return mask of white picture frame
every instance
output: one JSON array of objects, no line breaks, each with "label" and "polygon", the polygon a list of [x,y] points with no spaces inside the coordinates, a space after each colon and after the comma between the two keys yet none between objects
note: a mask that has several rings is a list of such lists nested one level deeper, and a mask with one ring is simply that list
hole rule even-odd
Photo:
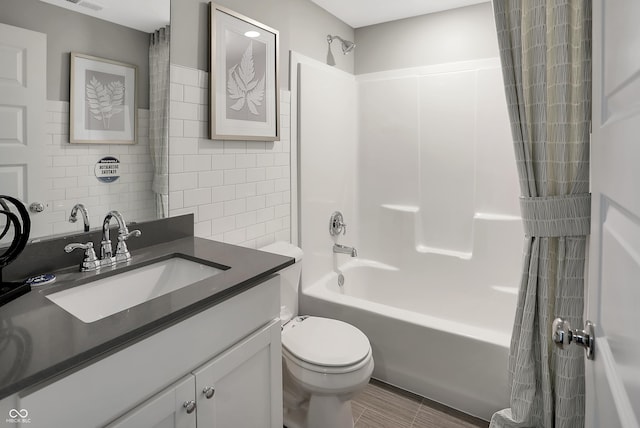
[{"label": "white picture frame", "polygon": [[211,2],[210,7],[210,63],[209,83],[210,93],[210,138],[218,140],[241,140],[280,141],[279,94],[279,32],[261,23]]},{"label": "white picture frame", "polygon": [[70,143],[93,144],[137,144],[137,66],[107,59],[72,52],[70,67]]}]

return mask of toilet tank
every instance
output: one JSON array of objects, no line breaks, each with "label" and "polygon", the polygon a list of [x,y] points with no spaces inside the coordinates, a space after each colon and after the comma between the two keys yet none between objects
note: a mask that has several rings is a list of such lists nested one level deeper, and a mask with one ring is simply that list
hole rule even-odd
[{"label": "toilet tank", "polygon": [[278,272],[281,278],[281,308],[280,319],[283,324],[291,319],[293,316],[298,315],[298,295],[301,273],[301,264],[303,253],[300,248],[290,243],[282,241],[279,241],[259,249],[262,251],[295,258],[294,264]]}]

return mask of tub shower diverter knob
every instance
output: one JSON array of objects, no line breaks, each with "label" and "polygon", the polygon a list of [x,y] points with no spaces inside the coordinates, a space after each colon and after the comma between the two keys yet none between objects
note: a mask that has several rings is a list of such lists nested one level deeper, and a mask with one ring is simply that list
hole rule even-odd
[{"label": "tub shower diverter knob", "polygon": [[183,406],[186,410],[187,414],[189,414],[193,413],[196,409],[196,403],[194,400],[190,400],[183,403]]},{"label": "tub shower diverter knob", "polygon": [[584,330],[571,329],[570,323],[562,318],[556,318],[552,324],[552,340],[561,350],[572,343],[578,344],[585,348],[587,359],[593,359],[595,342],[594,325],[589,321],[586,322]]},{"label": "tub shower diverter knob", "polygon": [[202,392],[204,392],[203,393],[207,399],[211,399],[214,395],[215,393],[215,389],[212,387],[205,387]]},{"label": "tub shower diverter knob", "polygon": [[331,215],[330,220],[330,226],[329,230],[331,236],[336,236],[342,233],[343,235],[346,234],[346,224],[344,221],[342,213],[337,211]]}]

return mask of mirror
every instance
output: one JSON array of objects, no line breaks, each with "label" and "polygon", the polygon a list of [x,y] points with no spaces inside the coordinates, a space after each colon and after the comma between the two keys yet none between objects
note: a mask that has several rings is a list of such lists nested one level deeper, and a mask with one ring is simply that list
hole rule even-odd
[{"label": "mirror", "polygon": [[[0,195],[15,196],[31,209],[31,240],[64,234],[82,232],[85,226],[81,209],[76,211],[76,222],[69,221],[73,207],[80,203],[87,210],[90,229],[100,228],[108,210],[119,210],[128,222],[138,222],[168,216],[168,161],[169,41],[170,0],[0,0],[2,11],[0,18]],[[135,87],[137,127],[137,144],[69,144],[70,64],[71,52],[132,65],[137,71],[135,86],[127,86],[121,76],[123,87]],[[126,107],[117,107],[117,99],[134,95],[120,92],[109,99],[112,82],[118,79],[117,72],[105,68],[91,71],[96,77],[94,103],[86,102],[84,109],[87,118],[101,109],[114,116]],[[111,119],[111,125],[127,121]],[[0,217],[0,228],[4,227],[4,219]],[[0,247],[11,244],[2,240]]]}]

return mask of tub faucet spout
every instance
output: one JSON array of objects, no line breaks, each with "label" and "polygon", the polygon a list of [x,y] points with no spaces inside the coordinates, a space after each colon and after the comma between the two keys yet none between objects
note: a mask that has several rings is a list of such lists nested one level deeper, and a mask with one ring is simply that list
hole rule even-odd
[{"label": "tub faucet spout", "polygon": [[350,247],[338,244],[334,244],[333,248],[333,252],[335,253],[348,254],[352,257],[357,257],[357,251],[354,247]]}]

